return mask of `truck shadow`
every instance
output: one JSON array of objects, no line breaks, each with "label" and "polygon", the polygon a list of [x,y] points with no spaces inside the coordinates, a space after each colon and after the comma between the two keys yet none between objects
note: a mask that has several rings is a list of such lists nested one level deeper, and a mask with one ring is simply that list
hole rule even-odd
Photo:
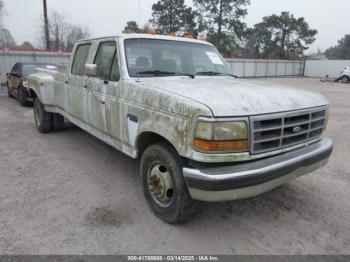
[{"label": "truck shadow", "polygon": [[[185,227],[215,221],[237,221],[243,219],[247,221],[272,221],[280,219],[289,214],[293,214],[293,217],[301,217],[307,220],[312,220],[315,215],[323,209],[320,203],[313,198],[315,198],[309,190],[308,185],[303,183],[302,178],[299,178],[299,180],[295,181],[254,198],[221,203],[213,203],[197,202],[195,216],[191,220],[184,224]],[[138,207],[130,212],[137,222],[138,217],[143,215],[142,212],[147,212],[151,213],[146,204],[141,188],[141,182],[138,175],[137,161],[132,159],[89,134],[68,121],[65,126],[65,134],[76,136],[82,136],[86,147],[86,154],[95,154],[98,149],[100,161],[105,158],[108,163],[107,171],[102,171],[99,175],[103,181],[111,181],[106,190],[111,191],[118,191],[122,185],[127,194],[132,196],[135,201],[139,202]],[[123,222],[111,219],[109,217],[116,217],[113,212],[119,208],[115,206],[105,214],[96,216],[96,212],[88,215],[90,221],[92,217],[102,218],[97,220],[97,224],[117,226]],[[108,202],[115,203],[115,197],[112,193]],[[96,207],[96,211],[102,211],[101,207]],[[95,177],[95,184],[99,178]]]},{"label": "truck shadow", "polygon": [[250,221],[258,221],[262,222],[275,221],[280,219],[283,220],[287,215],[296,218],[301,218],[307,221],[311,221],[317,219],[317,216],[321,215],[324,208],[319,201],[315,201],[315,197],[304,189],[306,185],[304,185],[298,181],[295,181],[282,186],[271,191],[256,197],[247,199],[221,203],[206,203],[202,202],[198,204],[196,218],[193,222],[198,223],[207,220],[235,221],[244,219],[246,222]]}]

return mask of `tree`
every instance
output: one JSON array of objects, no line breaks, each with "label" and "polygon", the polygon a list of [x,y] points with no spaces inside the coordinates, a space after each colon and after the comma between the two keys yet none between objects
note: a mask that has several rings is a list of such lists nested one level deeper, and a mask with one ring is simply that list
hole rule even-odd
[{"label": "tree", "polygon": [[[201,13],[200,24],[200,31],[205,31],[207,35],[207,39],[217,47],[222,54],[226,55],[230,55],[238,52],[235,49],[240,47],[241,42],[246,25],[240,20],[246,16],[247,12],[246,6],[250,4],[250,0],[194,0],[194,4],[198,9],[198,13]],[[226,46],[230,43],[230,47]]]},{"label": "tree", "polygon": [[342,39],[338,41],[338,45],[334,47],[327,49],[325,53],[329,60],[330,59],[334,59],[349,60],[350,58],[350,35],[345,35]]},{"label": "tree", "polygon": [[2,0],[0,0],[0,28],[2,28],[2,18],[4,14],[5,10],[4,12],[4,5]]},{"label": "tree", "polygon": [[[49,20],[49,39],[51,48],[55,50],[59,50],[72,49],[77,41],[81,39],[89,37],[90,33],[87,27],[83,27],[79,25],[72,24],[68,15],[64,13],[60,13],[54,10],[50,13]],[[40,26],[41,30],[41,34],[40,41],[42,46],[46,46],[45,29],[44,25],[45,23],[44,19],[41,19],[41,24]]]},{"label": "tree", "polygon": [[86,27],[84,28],[80,26],[76,25],[68,25],[68,29],[66,37],[66,44],[64,49],[72,50],[74,46],[77,41],[86,38],[88,38],[90,35],[89,29]]},{"label": "tree", "polygon": [[259,26],[262,32],[268,33],[271,38],[269,39],[264,37],[259,39],[259,45],[263,46],[264,51],[263,52],[265,57],[294,57],[303,55],[304,51],[315,41],[315,37],[318,31],[310,28],[310,27],[303,17],[299,18],[296,18],[288,12],[282,12],[280,16],[274,15],[268,16],[263,18],[263,22]]},{"label": "tree", "polygon": [[127,30],[130,30],[135,33],[144,33],[143,29],[139,28],[139,26],[136,21],[128,21],[127,24],[124,29],[124,32],[127,32]]},{"label": "tree", "polygon": [[8,48],[12,47],[16,47],[16,43],[10,31],[5,28],[0,28],[0,47],[8,47]]},{"label": "tree", "polygon": [[191,7],[187,7],[184,2],[184,0],[161,0],[152,6],[152,19],[150,20],[153,24],[157,33],[162,34],[166,34],[175,33],[178,35],[183,36],[188,34],[197,35],[197,31],[196,29],[197,25],[195,20],[197,16]]},{"label": "tree", "polygon": [[19,47],[21,48],[28,49],[33,49],[34,48],[32,44],[28,41],[24,41]]},{"label": "tree", "polygon": [[243,56],[250,57],[256,57],[258,58],[266,56],[265,52],[271,45],[271,40],[272,36],[271,34],[264,25],[263,23],[258,23],[252,28],[248,28],[245,33],[245,40],[246,42],[242,52]]}]

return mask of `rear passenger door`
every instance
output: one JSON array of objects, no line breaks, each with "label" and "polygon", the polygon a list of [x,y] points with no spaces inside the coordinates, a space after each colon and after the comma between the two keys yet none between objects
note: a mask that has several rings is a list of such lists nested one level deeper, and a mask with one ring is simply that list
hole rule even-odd
[{"label": "rear passenger door", "polygon": [[76,49],[72,64],[71,71],[66,80],[67,100],[66,110],[68,110],[69,114],[82,123],[79,124],[88,124],[89,119],[87,111],[88,96],[88,92],[86,84],[87,78],[84,74],[85,63],[87,63],[91,48],[91,43],[82,43],[77,46]]},{"label": "rear passenger door", "polygon": [[114,140],[119,140],[120,133],[119,128],[119,91],[118,86],[120,77],[117,43],[114,39],[109,41],[104,41],[99,43],[97,52],[93,62],[97,67],[97,72],[96,77],[99,82],[99,88],[94,90],[90,89],[89,102],[90,118],[91,116],[90,122],[94,127],[107,134]]}]

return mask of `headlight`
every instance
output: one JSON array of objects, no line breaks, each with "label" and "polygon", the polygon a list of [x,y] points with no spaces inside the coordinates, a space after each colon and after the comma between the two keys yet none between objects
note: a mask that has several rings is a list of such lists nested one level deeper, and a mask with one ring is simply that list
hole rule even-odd
[{"label": "headlight", "polygon": [[28,88],[29,86],[29,85],[28,81],[23,81],[22,83],[23,87]]},{"label": "headlight", "polygon": [[218,121],[216,122],[198,122],[196,128],[195,132],[194,149],[199,151],[211,153],[235,152],[239,152],[248,151],[249,144],[248,141],[248,127],[246,122],[242,121],[227,122],[223,121]]}]

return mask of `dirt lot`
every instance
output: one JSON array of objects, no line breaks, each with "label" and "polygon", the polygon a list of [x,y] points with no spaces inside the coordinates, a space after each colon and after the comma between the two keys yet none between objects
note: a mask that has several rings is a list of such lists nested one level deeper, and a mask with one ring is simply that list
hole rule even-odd
[{"label": "dirt lot", "polygon": [[136,171],[136,163],[127,157],[74,126],[68,125],[64,132],[42,135],[35,130],[32,108],[21,108],[16,101],[2,95],[0,102],[0,254],[192,254],[350,254],[350,105],[350,85],[322,83],[314,79],[268,79],[263,81],[292,85],[324,94],[332,103],[331,117],[327,135],[334,139],[335,151],[329,164],[325,168],[257,198],[221,204],[201,204],[197,216],[186,225],[170,226],[155,218],[145,203]]}]

